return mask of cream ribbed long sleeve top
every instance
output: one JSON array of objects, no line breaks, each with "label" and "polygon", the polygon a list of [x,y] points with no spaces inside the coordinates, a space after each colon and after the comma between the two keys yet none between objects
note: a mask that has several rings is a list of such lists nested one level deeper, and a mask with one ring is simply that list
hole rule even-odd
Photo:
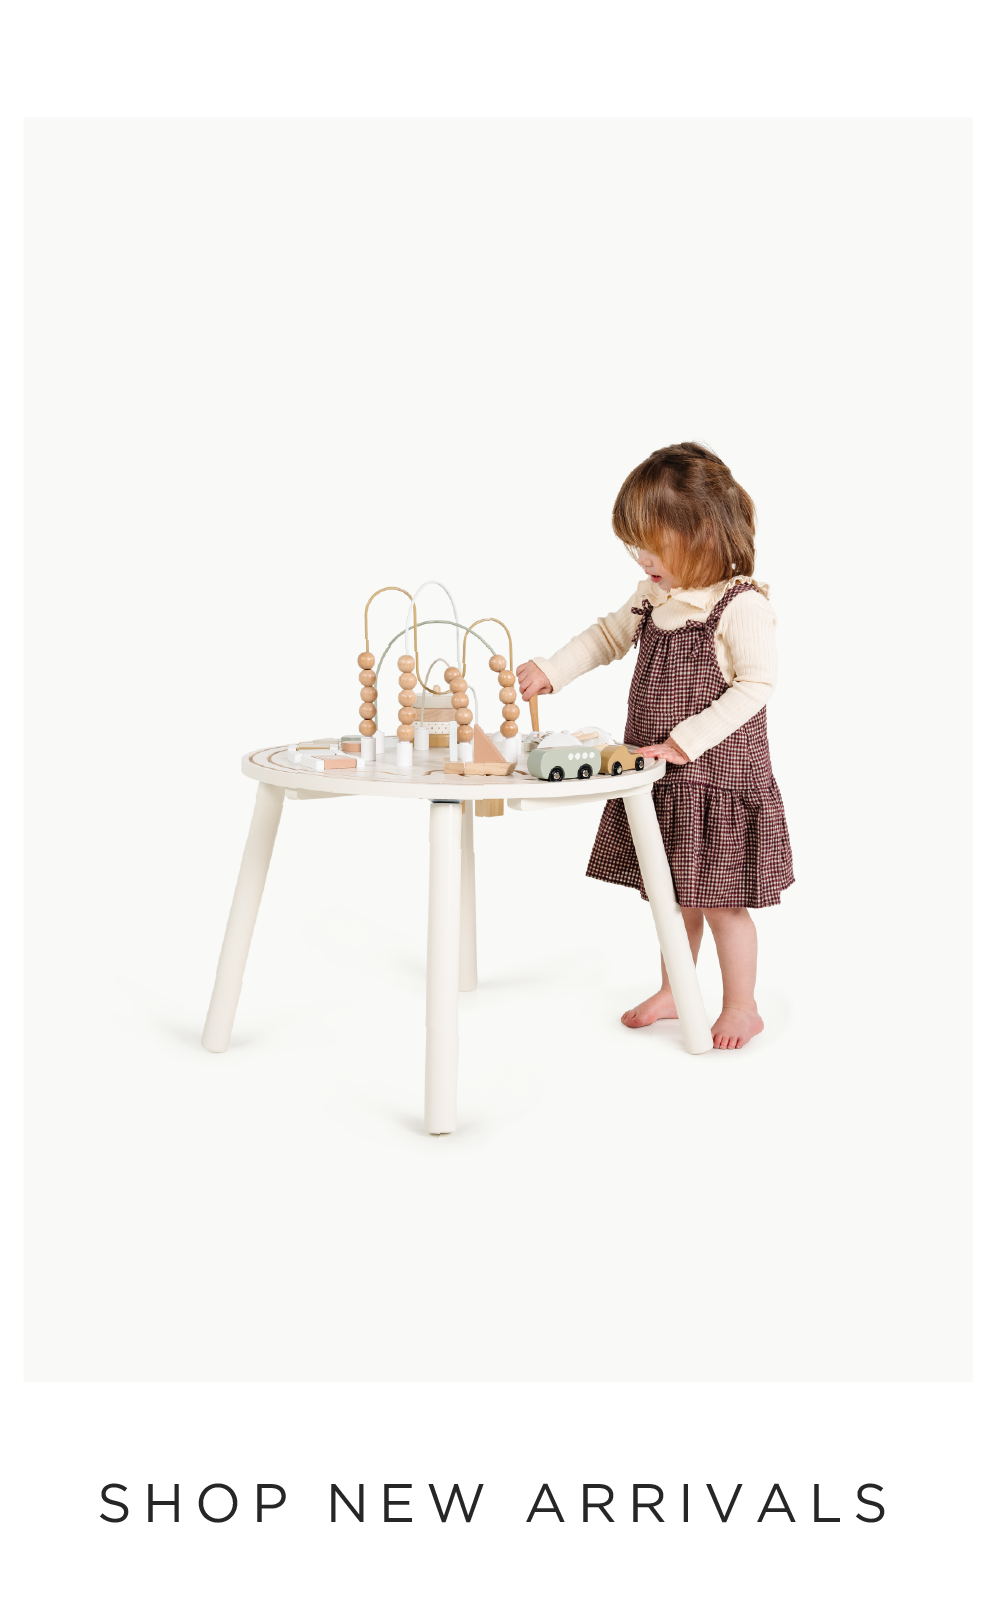
[{"label": "cream ribbed long sleeve top", "polygon": [[[715,636],[718,664],[728,686],[726,691],[702,712],[679,723],[669,734],[692,761],[723,740],[763,708],[776,682],[775,612],[768,599],[768,587],[755,583],[760,590],[746,590],[731,601],[721,615]],[[548,659],[534,656],[534,663],[544,672],[556,693],[584,672],[624,656],[631,646],[638,621],[632,610],[642,608],[646,597],[653,602],[651,619],[663,631],[681,627],[688,619],[705,619],[727,588],[745,579],[739,578],[700,589],[666,588],[644,581],[621,608],[591,625]]]}]

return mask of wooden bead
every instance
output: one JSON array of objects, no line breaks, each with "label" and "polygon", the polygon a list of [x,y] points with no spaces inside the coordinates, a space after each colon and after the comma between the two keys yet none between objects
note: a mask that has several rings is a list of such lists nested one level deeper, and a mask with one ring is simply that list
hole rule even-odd
[{"label": "wooden bead", "polygon": [[397,712],[397,718],[400,724],[411,724],[416,718],[416,713],[410,708],[400,707]]},{"label": "wooden bead", "polygon": [[500,686],[507,688],[514,687],[516,679],[514,673],[510,670],[504,670],[499,673],[498,678]]},{"label": "wooden bead", "polygon": [[517,721],[520,714],[520,710],[518,706],[514,704],[510,704],[505,706],[502,712],[504,718],[507,723]]},{"label": "wooden bead", "polygon": [[461,709],[469,706],[469,695],[466,693],[457,693],[452,696],[452,705],[454,709]]},{"label": "wooden bead", "polygon": [[359,715],[366,721],[370,721],[376,714],[376,708],[374,704],[365,701],[359,707]]},{"label": "wooden bead", "polygon": [[397,730],[397,737],[400,742],[414,742],[414,728],[409,725],[400,725]]},{"label": "wooden bead", "polygon": [[455,711],[455,720],[460,727],[464,727],[473,723],[473,712],[469,709],[462,708]]},{"label": "wooden bead", "polygon": [[516,693],[514,688],[509,686],[502,686],[499,691],[500,702],[504,705],[513,704],[516,699]]},{"label": "wooden bead", "polygon": [[360,667],[365,670],[370,670],[376,663],[374,654],[367,651],[359,655],[357,662]]},{"label": "wooden bead", "polygon": [[506,659],[502,656],[497,654],[490,657],[488,664],[490,669],[495,672],[500,672],[506,669]]},{"label": "wooden bead", "polygon": [[374,687],[376,678],[374,671],[370,669],[363,669],[360,673],[359,679],[362,685],[369,687]]},{"label": "wooden bead", "polygon": [[460,672],[458,668],[451,666],[446,669],[444,673],[444,679],[447,684],[449,684],[453,678],[459,676]]},{"label": "wooden bead", "polygon": [[404,654],[399,657],[397,664],[400,671],[405,673],[412,672],[415,667],[415,660],[412,655]]},{"label": "wooden bead", "polygon": [[501,734],[507,738],[516,737],[518,730],[516,723],[512,721],[507,721],[502,723],[500,730]]},{"label": "wooden bead", "polygon": [[417,680],[414,674],[410,672],[406,672],[399,676],[399,683],[400,687],[407,690],[414,689],[417,685]]},{"label": "wooden bead", "polygon": [[418,701],[418,695],[413,689],[402,689],[398,695],[399,704],[405,706],[414,706]]},{"label": "wooden bead", "polygon": [[378,690],[376,686],[370,686],[363,689],[363,696],[370,702],[376,702],[378,695]]},{"label": "wooden bead", "polygon": [[362,736],[366,737],[370,737],[374,735],[376,731],[376,726],[374,720],[362,720],[359,726],[359,730]]},{"label": "wooden bead", "polygon": [[451,694],[460,694],[466,692],[468,685],[466,681],[463,677],[457,675],[450,679],[449,685]]}]

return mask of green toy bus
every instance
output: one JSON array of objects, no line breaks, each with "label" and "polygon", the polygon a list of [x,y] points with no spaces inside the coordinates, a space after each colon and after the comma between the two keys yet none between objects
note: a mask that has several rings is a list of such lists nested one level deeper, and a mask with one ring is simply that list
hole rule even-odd
[{"label": "green toy bus", "polygon": [[599,772],[602,758],[602,750],[590,744],[576,742],[573,746],[536,747],[528,756],[528,771],[540,780],[559,782],[565,779],[587,779]]}]

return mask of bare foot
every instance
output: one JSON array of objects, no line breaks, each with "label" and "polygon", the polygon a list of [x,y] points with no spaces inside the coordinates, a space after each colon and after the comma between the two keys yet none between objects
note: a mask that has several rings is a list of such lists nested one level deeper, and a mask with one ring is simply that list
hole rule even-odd
[{"label": "bare foot", "polygon": [[756,1010],[732,1007],[724,1008],[713,1026],[713,1044],[715,1049],[741,1049],[752,1038],[763,1030],[765,1024]]},{"label": "bare foot", "polygon": [[657,992],[634,1008],[630,1009],[622,1015],[621,1022],[626,1026],[632,1028],[642,1028],[662,1019],[676,1019],[678,1015],[673,996],[670,990],[664,989]]}]

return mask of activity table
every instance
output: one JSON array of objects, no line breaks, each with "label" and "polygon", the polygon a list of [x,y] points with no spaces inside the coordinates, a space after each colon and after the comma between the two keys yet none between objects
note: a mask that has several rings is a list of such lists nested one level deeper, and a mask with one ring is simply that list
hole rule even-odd
[{"label": "activity table", "polygon": [[302,771],[287,746],[275,745],[244,755],[241,771],[258,782],[255,805],[227,924],[202,1039],[203,1048],[220,1054],[228,1048],[247,958],[285,799],[300,800],[357,797],[428,803],[430,843],[426,993],[425,1126],[430,1135],[453,1133],[457,1124],[458,994],[477,988],[473,827],[475,802],[502,800],[507,807],[525,812],[600,805],[614,796],[622,798],[673,994],[686,1050],[696,1055],[712,1049],[712,1037],[650,790],[666,769],[666,761],[651,762],[642,770],[549,784],[518,770],[507,777],[465,777],[444,773],[447,750],[433,749],[418,755],[410,768],[395,767],[388,756],[354,770]]}]

